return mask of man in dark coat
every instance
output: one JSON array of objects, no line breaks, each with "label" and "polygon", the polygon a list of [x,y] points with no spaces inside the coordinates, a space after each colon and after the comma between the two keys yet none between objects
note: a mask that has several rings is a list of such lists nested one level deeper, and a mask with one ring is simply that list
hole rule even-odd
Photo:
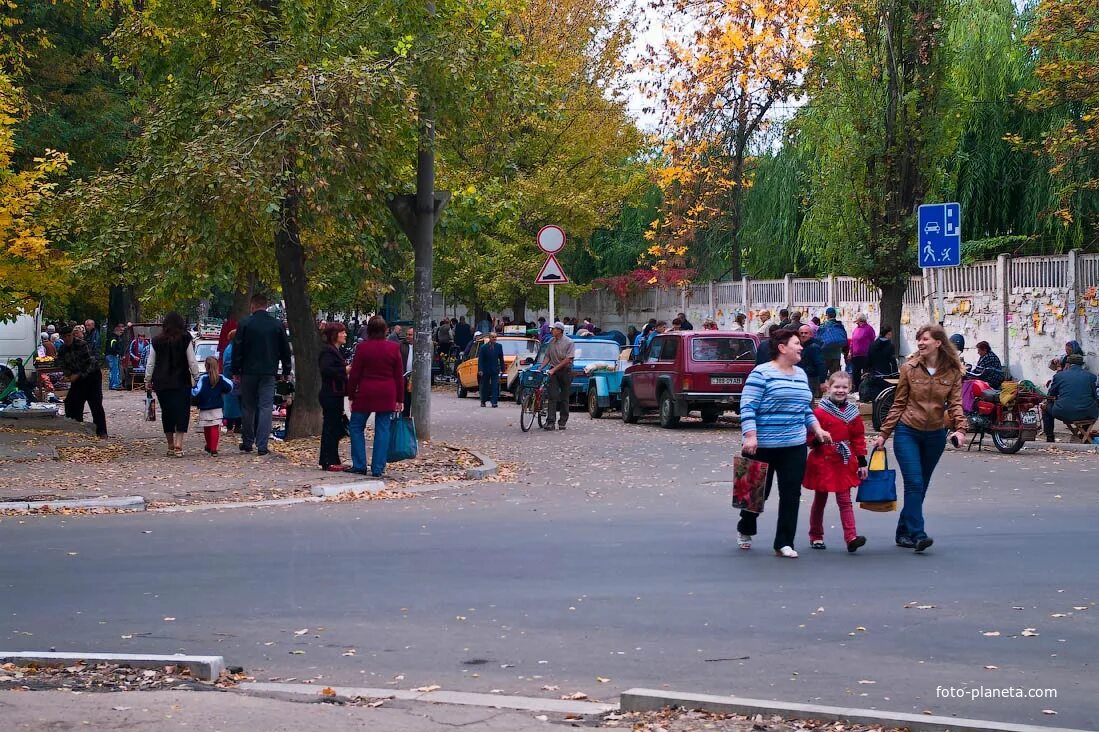
[{"label": "man in dark coat", "polygon": [[1054,442],[1054,432],[1055,420],[1060,420],[1067,423],[1099,418],[1099,396],[1097,396],[1097,377],[1083,367],[1084,357],[1079,354],[1067,355],[1065,368],[1054,375],[1048,394],[1050,402],[1043,410],[1043,424],[1047,442]]},{"label": "man in dark coat", "polygon": [[466,321],[465,316],[459,316],[459,322],[453,327],[453,335],[454,343],[464,352],[469,343],[473,340],[473,331],[471,327]]},{"label": "man in dark coat", "polygon": [[65,416],[82,423],[85,403],[89,406],[96,429],[97,437],[104,439],[108,436],[103,406],[102,377],[98,361],[87,342],[74,337],[72,326],[65,325],[59,330],[65,347],[58,358],[58,364],[69,382],[69,390],[64,402]]},{"label": "man in dark coat", "polygon": [[478,370],[480,403],[483,408],[487,400],[491,400],[492,408],[498,408],[500,384],[500,377],[504,364],[504,356],[502,347],[497,341],[497,334],[490,331],[486,340],[478,350]]},{"label": "man in dark coat", "polygon": [[232,349],[232,372],[234,382],[239,383],[242,414],[242,438],[239,449],[243,452],[251,452],[254,444],[260,456],[268,454],[268,443],[271,433],[276,375],[281,360],[284,378],[289,378],[292,370],[291,353],[288,338],[282,322],[267,311],[268,301],[266,295],[256,294],[251,299],[252,314],[239,324]]},{"label": "man in dark coat", "polygon": [[808,324],[800,326],[797,332],[803,348],[801,360],[799,365],[806,374],[811,389],[815,397],[819,398],[821,394],[821,385],[827,377],[826,368],[823,357],[821,344],[813,335],[812,329]]}]

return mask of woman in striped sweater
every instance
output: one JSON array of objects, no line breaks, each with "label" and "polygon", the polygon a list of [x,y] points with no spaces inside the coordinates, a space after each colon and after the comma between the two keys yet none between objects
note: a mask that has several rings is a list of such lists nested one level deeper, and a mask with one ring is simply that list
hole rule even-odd
[{"label": "woman in striped sweater", "polygon": [[[780,498],[774,547],[777,555],[787,558],[798,558],[793,546],[797,525],[801,486],[805,472],[807,456],[806,430],[813,432],[817,440],[827,444],[831,442],[831,436],[821,426],[812,409],[812,395],[805,372],[797,365],[801,359],[802,345],[797,333],[791,330],[777,330],[770,335],[771,361],[755,367],[746,382],[741,396],[740,413],[743,438],[743,453],[769,465],[767,488],[768,497],[773,478],[777,475]],[[752,538],[757,532],[757,513],[742,510],[738,528],[738,545],[743,549],[750,549]]]}]

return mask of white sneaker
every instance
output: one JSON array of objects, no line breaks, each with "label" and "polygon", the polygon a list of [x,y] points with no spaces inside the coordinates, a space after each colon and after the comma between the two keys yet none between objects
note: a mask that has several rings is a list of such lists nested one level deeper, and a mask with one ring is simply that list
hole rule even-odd
[{"label": "white sneaker", "polygon": [[742,534],[738,532],[737,541],[738,547],[743,550],[750,550],[752,543],[752,536]]},{"label": "white sneaker", "polygon": [[776,551],[776,555],[781,557],[788,558],[798,558],[798,554],[792,547],[788,546],[784,546],[777,550]]}]

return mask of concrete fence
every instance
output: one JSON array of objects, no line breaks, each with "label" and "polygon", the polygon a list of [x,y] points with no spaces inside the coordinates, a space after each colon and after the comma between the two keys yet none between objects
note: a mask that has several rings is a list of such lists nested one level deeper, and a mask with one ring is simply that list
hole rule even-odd
[{"label": "concrete fence", "polygon": [[[1016,378],[1026,378],[1043,385],[1049,377],[1048,361],[1063,354],[1068,340],[1080,341],[1091,369],[1099,372],[1099,254],[1081,254],[1075,251],[1062,256],[1013,258],[1003,254],[998,259],[943,270],[944,313],[938,315],[934,272],[911,278],[903,300],[901,348],[906,353],[914,343],[915,331],[922,325],[940,318],[949,333],[961,333],[967,341],[966,360],[976,362],[975,343],[987,340]],[[759,329],[766,314],[784,308],[803,311],[807,319],[835,306],[841,319],[849,324],[860,311],[867,314],[872,325],[879,327],[880,292],[860,279],[841,276],[812,279],[787,275],[784,279],[697,283],[681,289],[652,289],[623,303],[607,290],[596,289],[577,299],[557,294],[557,316],[590,317],[600,328],[624,330],[631,324],[639,327],[650,318],[670,320],[684,311],[697,328],[706,317],[714,317],[721,328],[731,327],[738,311],[747,314],[749,330]],[[436,292],[432,317],[467,315],[465,307],[447,301]],[[528,320],[550,315],[545,311],[527,311]]]}]

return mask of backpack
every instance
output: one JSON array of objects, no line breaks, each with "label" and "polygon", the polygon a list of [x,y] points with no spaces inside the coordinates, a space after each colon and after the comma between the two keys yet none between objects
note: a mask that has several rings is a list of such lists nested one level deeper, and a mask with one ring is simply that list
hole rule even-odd
[{"label": "backpack", "polygon": [[833,320],[829,320],[818,330],[817,337],[825,347],[834,346],[844,347],[848,341],[847,335],[843,325],[839,321]]}]

